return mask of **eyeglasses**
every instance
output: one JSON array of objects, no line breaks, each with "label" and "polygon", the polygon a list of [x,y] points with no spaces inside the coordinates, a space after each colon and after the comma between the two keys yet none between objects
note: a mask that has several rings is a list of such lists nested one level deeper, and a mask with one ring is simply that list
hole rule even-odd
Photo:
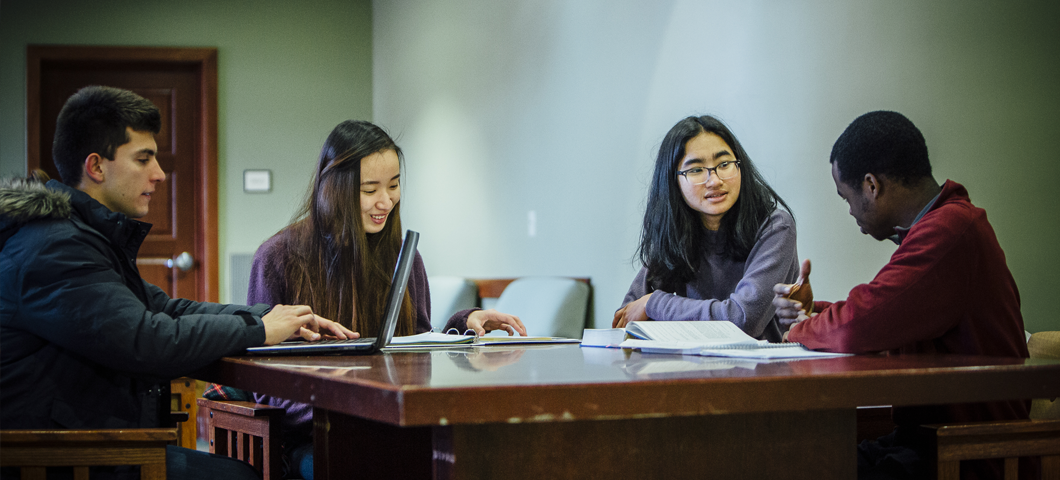
[{"label": "eyeglasses", "polygon": [[677,174],[683,176],[694,185],[704,184],[709,180],[709,176],[712,171],[720,180],[727,180],[733,178],[738,174],[740,161],[736,160],[734,161],[726,161],[719,164],[714,167],[695,167],[685,170],[676,172]]}]

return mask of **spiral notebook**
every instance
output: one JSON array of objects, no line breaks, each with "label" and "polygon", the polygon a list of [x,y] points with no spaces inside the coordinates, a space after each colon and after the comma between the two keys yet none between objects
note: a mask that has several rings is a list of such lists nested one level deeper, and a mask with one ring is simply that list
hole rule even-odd
[{"label": "spiral notebook", "polygon": [[748,335],[733,323],[725,321],[679,321],[653,322],[633,322],[625,329],[629,338],[620,343],[618,347],[639,349],[644,353],[654,353],[767,359],[782,358],[822,358],[842,356],[847,354],[812,351],[797,343],[770,343],[764,340],[758,340]]},{"label": "spiral notebook", "polygon": [[359,355],[376,353],[391,342],[393,336],[410,275],[419,237],[419,232],[407,230],[398,258],[393,277],[387,298],[386,309],[383,320],[380,324],[380,330],[376,337],[362,338],[346,340],[288,341],[276,345],[247,348],[247,353],[254,355],[319,355],[323,354],[340,355]]}]

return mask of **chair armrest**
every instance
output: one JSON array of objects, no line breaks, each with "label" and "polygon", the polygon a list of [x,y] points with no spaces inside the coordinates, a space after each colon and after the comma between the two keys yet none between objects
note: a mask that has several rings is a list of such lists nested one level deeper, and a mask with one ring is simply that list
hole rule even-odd
[{"label": "chair armrest", "polygon": [[178,435],[176,429],[155,428],[151,429],[62,430],[0,430],[0,447],[4,453],[0,460],[0,466],[21,468],[21,478],[46,478],[48,467],[73,467],[73,478],[88,478],[90,466],[140,465],[142,478],[166,478],[166,446],[177,441]]},{"label": "chair armrest", "polygon": [[286,412],[283,408],[243,401],[220,401],[203,398],[197,398],[197,403],[201,412],[207,412],[207,425],[211,453],[227,456],[248,462],[261,474],[264,480],[278,478],[282,471],[280,456],[280,438],[279,419]]},{"label": "chair armrest", "polygon": [[923,425],[921,428],[933,433],[938,437],[951,437],[993,435],[1006,435],[1040,433],[1060,432],[1060,420],[1012,420],[1006,421],[971,422],[960,424],[939,424]]},{"label": "chair armrest", "polygon": [[105,442],[171,442],[177,439],[176,430],[171,428],[147,428],[143,429],[114,429],[92,430],[4,430],[0,431],[0,441],[5,447],[23,444],[58,443]]},{"label": "chair armrest", "polygon": [[200,408],[205,408],[216,411],[222,411],[242,416],[253,417],[269,416],[284,413],[284,408],[243,401],[220,401],[203,398],[198,398],[197,402]]},{"label": "chair armrest", "polygon": [[[1060,420],[1012,420],[1005,421],[970,422],[963,424],[938,424],[921,426],[921,431],[934,440],[937,462],[955,462],[965,460],[993,458],[1005,458],[1014,461],[1014,457],[1039,456],[1060,456]],[[1059,466],[1052,466],[1053,459],[1043,462],[1043,467],[1050,470]]]}]

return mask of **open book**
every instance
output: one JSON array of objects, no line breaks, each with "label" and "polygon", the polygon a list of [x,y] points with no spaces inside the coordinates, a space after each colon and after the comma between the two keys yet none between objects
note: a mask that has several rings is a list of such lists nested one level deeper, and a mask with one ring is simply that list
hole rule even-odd
[{"label": "open book", "polygon": [[408,336],[394,336],[386,348],[392,349],[409,348],[440,347],[465,347],[474,343],[475,339],[475,335],[451,335],[435,332],[427,332]]},{"label": "open book", "polygon": [[757,340],[748,335],[733,323],[725,321],[650,321],[646,322],[633,322],[625,329],[608,329],[595,332],[586,331],[583,338],[582,346],[613,346],[620,334],[626,338],[616,345],[622,348],[636,348],[645,353],[658,353],[755,358],[804,358],[842,356],[842,354],[812,351],[797,343],[770,343],[764,340]]},{"label": "open book", "polygon": [[582,346],[595,346],[626,347],[625,341],[641,340],[676,345],[686,345],[690,348],[707,346],[718,347],[737,345],[768,345],[768,342],[755,340],[730,322],[720,321],[669,321],[663,322],[650,321],[646,322],[633,322],[625,329],[618,328],[610,329],[584,329]]},{"label": "open book", "polygon": [[554,343],[579,343],[579,339],[572,339],[556,337],[535,337],[499,335],[495,336],[453,335],[436,332],[427,332],[414,335],[393,337],[387,348],[393,349],[408,348],[434,348],[500,345]]}]

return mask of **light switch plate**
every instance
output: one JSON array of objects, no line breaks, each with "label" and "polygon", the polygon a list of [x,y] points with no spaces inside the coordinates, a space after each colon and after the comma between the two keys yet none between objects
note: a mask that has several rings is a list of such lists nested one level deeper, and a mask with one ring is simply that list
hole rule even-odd
[{"label": "light switch plate", "polygon": [[244,170],[243,178],[244,182],[244,192],[251,193],[266,193],[271,191],[271,170]]}]

